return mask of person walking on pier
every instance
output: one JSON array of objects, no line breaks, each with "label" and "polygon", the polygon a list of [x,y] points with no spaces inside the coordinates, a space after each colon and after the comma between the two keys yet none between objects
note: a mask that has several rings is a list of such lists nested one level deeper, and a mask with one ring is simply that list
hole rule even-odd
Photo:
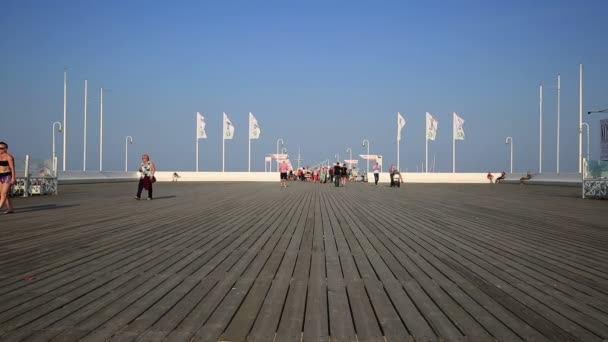
[{"label": "person walking on pier", "polygon": [[341,174],[341,167],[339,162],[336,162],[336,164],[333,168],[333,178],[335,187],[339,187],[340,186]]},{"label": "person walking on pier", "polygon": [[375,184],[376,186],[378,185],[379,177],[380,167],[378,163],[377,162],[373,168],[373,171]]},{"label": "person walking on pier", "polygon": [[148,191],[148,195],[147,199],[152,201],[153,197],[153,188],[152,184],[156,181],[154,174],[156,170],[155,165],[150,159],[149,155],[145,154],[142,157],[142,162],[139,167],[140,177],[140,181],[139,179],[137,194],[135,199],[140,200],[141,196],[142,190],[146,189]]},{"label": "person walking on pier", "polygon": [[390,187],[395,187],[394,176],[396,169],[394,164],[391,164],[390,168],[389,169],[390,183]]},{"label": "person walking on pier", "polygon": [[281,187],[287,187],[287,175],[289,171],[289,166],[285,160],[283,160],[279,167],[280,175],[280,181]]},{"label": "person walking on pier", "polygon": [[14,164],[14,158],[8,151],[8,145],[4,142],[0,142],[0,209],[6,204],[7,209],[3,214],[10,214],[14,212],[12,204],[10,202],[8,195],[9,191],[16,181],[16,176]]}]

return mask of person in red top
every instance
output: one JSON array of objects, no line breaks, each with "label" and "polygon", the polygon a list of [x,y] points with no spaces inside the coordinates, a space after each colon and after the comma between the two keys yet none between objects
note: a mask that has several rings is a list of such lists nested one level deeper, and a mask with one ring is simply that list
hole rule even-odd
[{"label": "person in red top", "polygon": [[280,181],[281,187],[287,187],[287,175],[289,171],[289,166],[285,160],[283,160],[279,167],[280,175]]},{"label": "person in red top", "polygon": [[493,173],[488,172],[487,176],[486,176],[490,183],[493,183],[493,178],[494,178],[492,174]]}]

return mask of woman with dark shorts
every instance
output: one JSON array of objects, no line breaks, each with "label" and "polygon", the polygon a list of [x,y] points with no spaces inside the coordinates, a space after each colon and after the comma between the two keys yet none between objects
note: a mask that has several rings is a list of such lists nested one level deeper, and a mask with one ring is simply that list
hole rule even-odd
[{"label": "woman with dark shorts", "polygon": [[10,214],[14,212],[12,204],[10,202],[8,195],[10,188],[15,184],[16,180],[16,176],[14,164],[14,158],[8,151],[8,145],[4,142],[0,142],[0,210],[5,204],[7,209],[3,214]]},{"label": "woman with dark shorts", "polygon": [[145,189],[148,191],[148,195],[147,199],[152,201],[153,190],[152,185],[154,181],[155,165],[150,159],[148,155],[144,154],[142,157],[142,162],[139,168],[139,172],[141,173],[140,178],[138,185],[137,195],[136,195],[135,199],[140,200],[142,191]]},{"label": "woman with dark shorts", "polygon": [[281,187],[287,187],[287,177],[289,170],[289,166],[285,160],[283,160],[279,167],[280,175],[280,179]]}]

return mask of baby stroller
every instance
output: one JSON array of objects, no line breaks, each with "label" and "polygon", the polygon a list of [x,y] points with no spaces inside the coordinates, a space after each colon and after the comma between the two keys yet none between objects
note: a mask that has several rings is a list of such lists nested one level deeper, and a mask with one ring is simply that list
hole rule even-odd
[{"label": "baby stroller", "polygon": [[402,177],[399,171],[395,171],[393,174],[393,185],[396,187],[400,187],[402,181]]}]

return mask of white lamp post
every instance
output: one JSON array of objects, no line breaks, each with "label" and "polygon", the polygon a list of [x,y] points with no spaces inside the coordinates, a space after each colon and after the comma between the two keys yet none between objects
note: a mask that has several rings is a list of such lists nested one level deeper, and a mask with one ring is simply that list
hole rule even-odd
[{"label": "white lamp post", "polygon": [[62,127],[64,131],[63,140],[63,154],[62,167],[63,171],[66,171],[66,160],[67,138],[67,70],[64,69],[64,108],[63,125]]},{"label": "white lamp post", "polygon": [[[278,170],[278,163],[279,147],[279,143],[280,141],[280,146],[283,146],[284,144],[284,140],[282,138],[278,138],[277,141],[277,147],[276,151],[277,157],[277,172]],[[272,172],[271,169],[270,171]]]},{"label": "white lamp post", "polygon": [[131,144],[133,143],[133,139],[131,136],[127,136],[125,140],[125,172],[129,171],[128,170],[128,146],[129,142]]},{"label": "white lamp post", "polygon": [[367,144],[367,156],[366,171],[366,178],[367,180],[367,175],[369,172],[369,157],[370,145],[369,140],[365,139],[362,142],[362,147],[365,147]]},{"label": "white lamp post", "polygon": [[[52,126],[52,165],[54,173],[56,174],[57,169],[56,160],[57,159],[56,152],[55,132],[62,132],[62,124],[59,122],[54,122]],[[58,129],[56,130],[55,126],[58,126]]]},{"label": "white lamp post", "polygon": [[583,66],[581,63],[579,66],[579,161],[578,159],[579,168],[578,172],[582,174],[582,131],[583,99]]},{"label": "white lamp post", "polygon": [[513,173],[513,142],[512,137],[507,137],[505,141],[506,144],[510,144],[510,173]]},{"label": "white lamp post", "polygon": [[346,150],[346,152],[349,152],[349,160],[351,160],[351,162],[349,162],[349,167],[353,168],[352,167],[352,150],[349,146]]},{"label": "white lamp post", "polygon": [[589,133],[589,127],[588,123],[584,122],[580,125],[585,126],[586,126],[587,140],[587,161],[589,161],[590,155],[589,150],[590,146],[589,144],[590,140]]}]

